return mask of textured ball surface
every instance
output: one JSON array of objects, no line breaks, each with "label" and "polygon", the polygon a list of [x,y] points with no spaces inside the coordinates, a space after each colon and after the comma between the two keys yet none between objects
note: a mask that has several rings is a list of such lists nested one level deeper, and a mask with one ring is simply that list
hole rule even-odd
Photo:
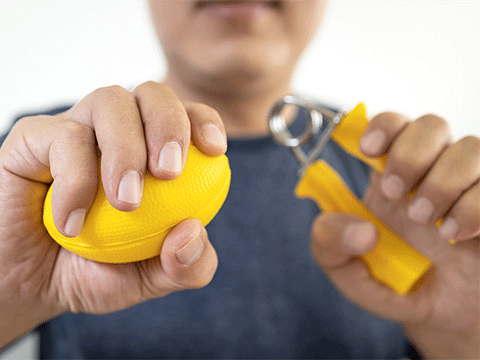
[{"label": "textured ball surface", "polygon": [[78,255],[96,261],[110,263],[123,263],[143,260],[159,255],[164,239],[173,227],[185,219],[198,218],[204,226],[210,222],[220,209],[224,202],[228,193],[231,175],[227,157],[223,155],[218,157],[211,157],[202,153],[194,145],[190,145],[185,168],[181,175],[176,179],[168,181],[158,179],[148,172],[145,179],[142,202],[139,208],[131,212],[122,212],[113,208],[109,203],[100,182],[95,200],[87,215],[81,234],[73,238],[68,238],[59,233],[54,224],[51,203],[52,185],[47,194],[44,206],[44,224],[51,237],[61,246]]}]

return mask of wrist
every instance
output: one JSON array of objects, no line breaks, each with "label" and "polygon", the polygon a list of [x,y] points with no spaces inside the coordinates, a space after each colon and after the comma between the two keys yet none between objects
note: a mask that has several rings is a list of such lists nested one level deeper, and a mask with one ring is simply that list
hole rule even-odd
[{"label": "wrist", "polygon": [[0,350],[43,323],[52,319],[62,314],[63,312],[52,306],[35,304],[35,301],[24,303],[19,302],[14,305],[7,303],[0,304]]}]

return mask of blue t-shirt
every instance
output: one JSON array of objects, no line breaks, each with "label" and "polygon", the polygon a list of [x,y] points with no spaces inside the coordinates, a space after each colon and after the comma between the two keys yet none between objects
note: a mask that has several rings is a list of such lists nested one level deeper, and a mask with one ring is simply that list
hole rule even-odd
[{"label": "blue t-shirt", "polygon": [[[231,188],[224,206],[207,228],[210,240],[217,251],[219,262],[218,270],[210,284],[203,289],[182,291],[107,315],[66,314],[39,327],[42,358],[272,358],[398,358],[408,356],[409,345],[398,325],[375,317],[347,301],[329,282],[310,254],[310,227],[319,210],[313,201],[294,197],[293,191],[298,180],[297,175],[298,165],[289,150],[279,146],[269,137],[243,140],[230,138],[227,152],[232,172]],[[368,167],[346,154],[335,143],[330,142],[322,155],[340,174],[353,191],[360,197],[368,183]],[[301,115],[291,126],[294,133],[303,127]]]}]

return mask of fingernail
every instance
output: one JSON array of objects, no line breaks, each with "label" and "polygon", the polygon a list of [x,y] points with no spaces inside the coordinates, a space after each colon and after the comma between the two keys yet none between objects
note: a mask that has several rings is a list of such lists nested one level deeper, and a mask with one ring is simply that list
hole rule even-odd
[{"label": "fingernail", "polygon": [[364,136],[360,140],[359,145],[362,151],[367,154],[374,155],[380,155],[382,150],[383,150],[386,139],[386,134],[383,130],[377,129]]},{"label": "fingernail", "polygon": [[210,123],[203,126],[201,132],[203,139],[213,145],[220,147],[226,147],[226,141],[224,136],[218,127],[214,124]]},{"label": "fingernail", "polygon": [[457,222],[454,218],[450,217],[447,217],[442,223],[439,228],[439,233],[441,237],[449,241],[453,239],[458,232],[459,230],[459,226]]},{"label": "fingernail", "polygon": [[126,203],[135,204],[139,204],[141,201],[142,193],[140,175],[137,171],[131,170],[125,173],[122,178],[119,185],[117,196],[118,200]]},{"label": "fingernail", "polygon": [[406,185],[404,181],[397,175],[393,174],[394,175],[390,175],[382,181],[382,191],[386,197],[392,200],[397,200],[401,199],[404,194]]},{"label": "fingernail", "polygon": [[367,252],[371,247],[372,243],[375,239],[376,233],[377,232],[376,228],[373,224],[369,223],[357,223],[348,225],[345,231],[344,230],[342,241],[344,246],[355,254],[363,254]]},{"label": "fingernail", "polygon": [[71,237],[75,237],[79,235],[80,235],[85,219],[87,210],[83,209],[78,209],[71,212],[67,219],[64,230],[67,236]]},{"label": "fingernail", "polygon": [[196,262],[200,257],[203,252],[204,247],[204,243],[201,234],[201,229],[187,244],[180,249],[175,252],[178,260],[182,265],[188,266]]},{"label": "fingernail", "polygon": [[422,224],[427,224],[430,220],[433,215],[434,210],[434,206],[429,200],[424,197],[419,198],[415,199],[408,209],[408,214],[409,218],[417,223]]},{"label": "fingernail", "polygon": [[169,172],[174,173],[180,173],[182,169],[182,151],[181,147],[179,143],[175,141],[172,141],[167,143],[163,146],[159,156],[158,167]]}]

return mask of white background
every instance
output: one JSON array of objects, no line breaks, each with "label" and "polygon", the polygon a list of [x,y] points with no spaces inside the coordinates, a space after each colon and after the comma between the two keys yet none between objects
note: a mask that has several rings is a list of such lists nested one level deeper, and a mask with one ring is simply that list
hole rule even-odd
[{"label": "white background", "polygon": [[[332,1],[320,32],[302,60],[295,77],[294,88],[300,92],[350,108],[360,101],[365,102],[371,115],[384,110],[396,110],[415,118],[425,113],[437,113],[450,121],[456,139],[469,134],[480,134],[480,1],[395,1],[351,0],[347,1]],[[40,111],[56,105],[74,102],[98,87],[115,84],[130,87],[149,79],[160,80],[164,71],[165,63],[155,39],[144,0],[0,0],[0,130],[5,129],[15,115],[25,111]],[[3,354],[0,358],[29,358],[33,356],[32,344],[36,340],[31,338],[21,347],[15,347]]]}]

